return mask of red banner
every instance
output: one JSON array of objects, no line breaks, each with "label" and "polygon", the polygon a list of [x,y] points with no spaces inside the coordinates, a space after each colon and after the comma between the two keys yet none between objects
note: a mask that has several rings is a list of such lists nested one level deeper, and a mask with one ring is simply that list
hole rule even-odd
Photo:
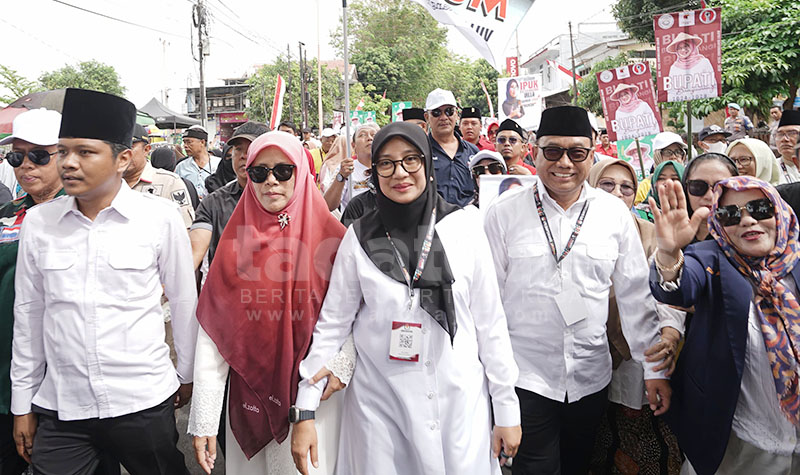
[{"label": "red banner", "polygon": [[707,8],[705,9],[661,14],[654,16],[654,26],[657,60],[658,102],[672,102],[717,97],[721,96],[721,8]]},{"label": "red banner", "polygon": [[639,138],[658,133],[662,131],[661,118],[657,111],[650,67],[648,63],[637,63],[603,71],[597,74],[598,86],[600,94],[609,137],[611,141]]},{"label": "red banner", "polygon": [[519,75],[518,61],[518,57],[506,57],[506,72],[509,77],[515,77]]}]

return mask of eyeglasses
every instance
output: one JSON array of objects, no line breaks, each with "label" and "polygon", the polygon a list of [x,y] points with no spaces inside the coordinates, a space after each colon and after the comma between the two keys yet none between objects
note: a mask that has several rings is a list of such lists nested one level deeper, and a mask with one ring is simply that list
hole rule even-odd
[{"label": "eyeglasses", "polygon": [[693,196],[700,197],[704,196],[713,185],[706,182],[702,180],[687,180],[687,190],[689,194]]},{"label": "eyeglasses", "polygon": [[748,166],[752,163],[753,159],[753,157],[747,156],[735,157],[731,156],[730,158],[735,162],[737,166],[747,167]]},{"label": "eyeglasses", "polygon": [[576,147],[566,148],[555,146],[543,146],[545,147],[540,147],[546,160],[551,161],[559,161],[565,152],[572,162],[581,162],[587,159],[592,149],[584,147]]},{"label": "eyeglasses", "polygon": [[633,185],[629,183],[625,182],[617,184],[613,179],[602,179],[597,183],[597,187],[609,193],[613,193],[618,185],[622,195],[628,197],[633,195],[636,191]]},{"label": "eyeglasses", "polygon": [[255,183],[262,183],[266,181],[270,173],[271,172],[277,181],[282,182],[288,181],[292,178],[296,166],[292,164],[279,164],[272,168],[260,165],[248,167],[246,171],[251,180]]},{"label": "eyeglasses", "polygon": [[750,201],[743,206],[731,205],[720,207],[716,210],[715,217],[722,226],[725,227],[738,225],[741,221],[742,215],[742,210],[746,210],[753,219],[759,221],[775,217],[775,208],[771,201],[767,198],[763,198]]},{"label": "eyeglasses", "polygon": [[477,165],[472,168],[472,171],[475,176],[483,175],[487,173],[494,175],[503,174],[504,169],[502,165],[498,163],[492,163],[488,165]]},{"label": "eyeglasses", "polygon": [[376,173],[381,177],[388,178],[395,174],[397,163],[401,164],[402,168],[408,173],[414,173],[418,171],[422,168],[423,161],[423,157],[418,155],[409,155],[400,160],[379,159],[374,166]]},{"label": "eyeglasses", "polygon": [[667,149],[663,149],[661,152],[661,156],[666,159],[669,160],[673,158],[682,158],[686,156],[686,151],[682,149],[674,150]]},{"label": "eyeglasses", "polygon": [[449,107],[443,110],[441,109],[434,109],[430,111],[431,115],[436,118],[440,117],[443,112],[449,117],[453,116],[455,112],[455,108],[453,107]]},{"label": "eyeglasses", "polygon": [[22,165],[22,164],[26,155],[33,164],[41,166],[46,165],[50,162],[51,156],[56,154],[56,152],[50,152],[40,149],[30,151],[25,154],[21,152],[10,152],[6,154],[5,159],[12,167],[16,168]]},{"label": "eyeglasses", "polygon": [[512,146],[516,144],[520,141],[518,138],[514,137],[502,137],[498,136],[497,138],[496,136],[496,142],[501,145],[505,144],[506,142],[510,145],[512,145]]},{"label": "eyeglasses", "polygon": [[789,130],[785,131],[780,131],[776,132],[776,139],[781,139],[785,138],[796,139],[800,136],[800,131],[794,130]]}]

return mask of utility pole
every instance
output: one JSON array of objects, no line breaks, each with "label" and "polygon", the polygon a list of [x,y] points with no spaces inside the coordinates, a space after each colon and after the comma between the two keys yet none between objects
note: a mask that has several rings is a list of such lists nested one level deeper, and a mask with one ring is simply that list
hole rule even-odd
[{"label": "utility pole", "polygon": [[199,67],[199,78],[200,100],[201,122],[202,126],[206,127],[208,118],[204,72],[204,64],[205,56],[210,54],[209,49],[205,7],[202,0],[198,0],[198,3],[194,6],[193,13],[193,22],[198,31]]},{"label": "utility pole", "polygon": [[303,50],[305,45],[303,42],[299,42],[299,66],[300,74],[301,96],[301,109],[302,111],[301,128],[307,127],[308,118],[307,95],[307,88],[306,67]]},{"label": "utility pole", "polygon": [[[293,110],[291,96],[291,87],[292,83],[291,74],[292,70],[291,59],[290,46],[291,45],[287,44],[287,69],[288,69],[286,89],[286,100],[288,100],[289,108],[289,118],[290,122],[294,123],[293,116]],[[280,118],[277,120],[280,121]]]},{"label": "utility pole", "polygon": [[323,129],[323,115],[322,92],[321,60],[320,31],[320,0],[317,0],[317,77],[317,81],[318,85],[317,89],[318,109],[318,132],[320,136]]},{"label": "utility pole", "polygon": [[573,40],[572,31],[571,21],[568,23],[569,29],[570,44],[571,54],[572,74],[573,88],[573,105],[577,106],[577,96],[578,98],[577,88],[576,73],[574,51],[574,44]]}]

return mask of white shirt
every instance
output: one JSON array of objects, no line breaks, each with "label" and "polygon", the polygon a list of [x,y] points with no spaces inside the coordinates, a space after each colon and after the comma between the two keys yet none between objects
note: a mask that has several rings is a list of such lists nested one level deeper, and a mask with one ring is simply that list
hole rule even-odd
[{"label": "white shirt", "polygon": [[[747,340],[744,365],[739,397],[732,424],[732,429],[738,438],[758,448],[771,453],[783,455],[800,454],[800,428],[795,427],[782,413],[776,392],[772,370],[755,308],[751,302],[749,310]],[[796,296],[797,290],[792,278],[788,277],[780,281]]]},{"label": "white shirt", "polygon": [[781,158],[778,158],[781,169],[781,176],[779,182],[780,184],[789,183],[794,183],[800,181],[800,172],[796,166],[792,161],[788,161]]},{"label": "white shirt", "polygon": [[0,164],[0,183],[4,184],[8,188],[15,199],[25,193],[23,192],[19,186],[14,172],[14,168],[4,159]]},{"label": "white shirt", "polygon": [[[623,202],[612,195],[585,185],[578,200],[566,211],[553,201],[537,176],[538,188],[559,255],[563,251],[585,202],[589,201],[586,217],[572,250],[562,262],[559,272],[537,213],[532,185],[504,193],[487,211],[485,227],[493,252],[498,281],[507,318],[515,358],[521,372],[516,386],[554,400],[574,402],[606,387],[610,383],[612,368],[606,333],[609,291],[613,281],[623,331],[634,359],[644,366],[646,379],[667,379],[662,372],[656,373],[651,370],[657,363],[644,363],[644,351],[659,340],[659,323],[653,298],[648,285],[648,266],[635,224]],[[556,304],[555,296],[563,291],[565,282],[577,286],[588,313],[582,321],[567,326]]]},{"label": "white shirt", "polygon": [[[345,394],[337,473],[351,475],[376,473],[376,466],[381,474],[500,474],[499,463],[489,455],[492,418],[499,427],[520,425],[520,410],[514,387],[518,372],[513,360],[505,319],[492,269],[490,250],[480,226],[480,214],[474,209],[454,211],[437,223],[435,228],[445,250],[455,280],[452,288],[458,329],[451,347],[450,336],[419,304],[419,291],[415,292],[412,309],[408,310],[409,296],[407,287],[382,273],[363,250],[351,225],[345,235],[337,253],[327,294],[315,329],[309,354],[300,366],[301,381],[296,404],[300,408],[315,409],[325,382],[312,386],[307,382],[342,345],[351,330],[358,357],[352,379]],[[389,360],[391,330],[393,321],[422,324],[419,362]]]},{"label": "white shirt", "polygon": [[[198,324],[193,313],[197,301],[190,243],[184,224],[174,204],[162,199],[133,191],[123,181],[114,201],[91,221],[79,211],[74,197],[64,196],[29,209],[22,226],[17,264],[14,333],[11,370],[12,390],[11,412],[18,415],[29,413],[32,405],[58,412],[60,420],[118,417],[153,407],[164,401],[178,389],[179,383],[191,382]],[[170,304],[174,341],[178,359],[177,372],[170,359],[161,307],[162,283]]]}]

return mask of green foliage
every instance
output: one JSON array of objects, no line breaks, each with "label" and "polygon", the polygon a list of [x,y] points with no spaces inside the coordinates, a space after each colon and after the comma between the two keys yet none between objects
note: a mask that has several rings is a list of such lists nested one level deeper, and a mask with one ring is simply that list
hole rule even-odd
[{"label": "green foliage", "polygon": [[28,94],[42,90],[41,85],[34,81],[31,81],[18,73],[17,71],[0,64],[0,90],[4,90],[8,93],[0,96],[0,104],[7,105],[19,98]]},{"label": "green foliage", "polygon": [[653,16],[657,13],[698,9],[701,5],[699,0],[619,0],[613,7],[613,13],[619,24],[620,28],[637,40],[648,43],[654,43]]},{"label": "green foliage", "polygon": [[93,60],[78,63],[76,66],[66,65],[60,69],[42,74],[38,80],[46,90],[65,88],[69,87],[87,89],[103,92],[120,96],[124,95],[125,89],[121,84],[119,75],[113,67],[97,61]]},{"label": "green foliage", "polygon": [[[249,106],[246,111],[249,118],[256,121],[267,122],[272,112],[272,102],[274,97],[278,73],[282,76],[285,82],[289,79],[286,56],[281,56],[275,62],[263,66],[252,76],[246,81],[252,86],[248,92]],[[290,121],[290,104],[293,112],[292,118],[296,124],[300,124],[302,120],[302,114],[300,76],[299,66],[297,62],[291,62],[291,84],[287,83],[287,88],[284,100],[281,121]],[[332,122],[331,112],[334,108],[334,101],[341,95],[338,72],[323,66],[322,71],[322,93],[323,111],[329,115],[322,120],[326,123]],[[317,61],[315,57],[308,61],[308,91],[310,96],[309,115],[309,125],[317,123],[318,98],[317,93]]]},{"label": "green foliage", "polygon": [[378,92],[374,85],[367,85],[365,88],[361,83],[351,84],[350,93],[350,110],[353,111],[358,105],[363,97],[364,102],[363,111],[376,111],[376,120],[381,127],[388,124],[391,120],[391,110],[392,100],[383,98],[382,93]]}]

